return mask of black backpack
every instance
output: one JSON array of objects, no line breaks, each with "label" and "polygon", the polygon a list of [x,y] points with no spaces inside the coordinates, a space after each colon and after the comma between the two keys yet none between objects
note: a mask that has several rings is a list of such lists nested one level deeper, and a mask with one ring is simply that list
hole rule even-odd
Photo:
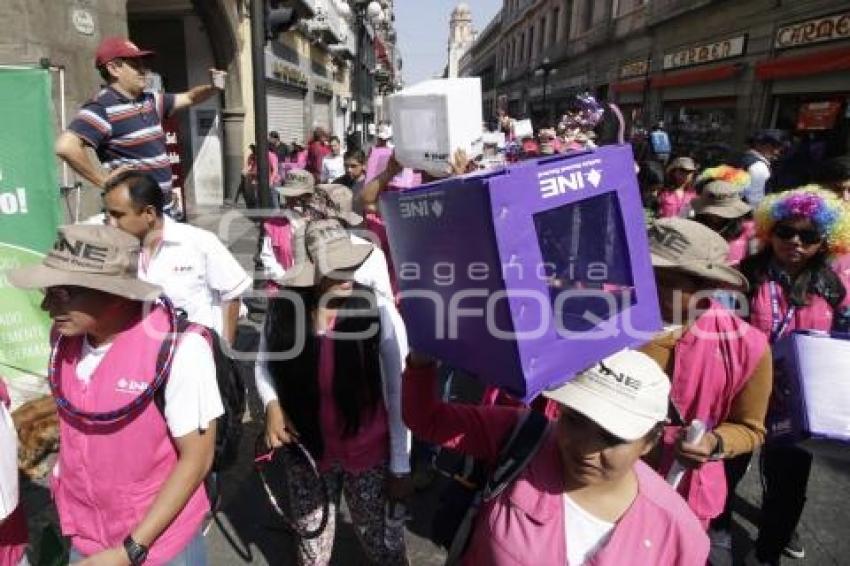
[{"label": "black backpack", "polygon": [[517,478],[539,449],[550,421],[546,416],[529,409],[520,417],[492,467],[488,471],[481,462],[469,459],[465,460],[466,472],[454,475],[453,480],[443,492],[432,525],[432,540],[448,550],[446,565],[458,564],[468,544],[474,522],[481,505],[496,498]]},{"label": "black backpack", "polygon": [[[184,315],[178,318],[175,339],[178,339],[193,326],[201,328],[212,337],[210,341],[216,369],[216,378],[224,410],[224,414],[217,419],[216,428],[215,450],[211,473],[205,483],[213,512],[217,510],[220,503],[219,477],[221,472],[233,465],[237,461],[243,430],[242,423],[246,408],[246,388],[236,361],[229,357],[222,347],[221,338],[215,331],[205,326],[189,322]],[[164,386],[157,391],[155,398],[157,406],[164,415]],[[167,348],[167,341],[163,343],[163,348]]]}]

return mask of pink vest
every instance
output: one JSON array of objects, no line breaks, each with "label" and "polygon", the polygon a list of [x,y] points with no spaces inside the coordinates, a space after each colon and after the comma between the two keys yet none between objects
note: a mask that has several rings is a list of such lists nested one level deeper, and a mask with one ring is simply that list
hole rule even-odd
[{"label": "pink vest", "polygon": [[727,262],[731,265],[737,265],[745,258],[749,255],[749,246],[750,242],[755,236],[755,226],[753,220],[747,220],[742,223],[743,230],[741,235],[734,240],[728,242],[729,246],[729,251],[727,255]]},{"label": "pink vest", "polygon": [[[476,521],[468,548],[461,562],[469,566],[562,566],[566,564],[567,548],[565,532],[562,465],[555,435],[550,433],[539,451],[517,480],[500,496],[483,507]],[[657,566],[705,566],[710,545],[706,534],[683,500],[658,475],[639,460],[634,467],[638,482],[638,496],[618,522],[608,542],[586,564],[597,566],[621,566],[625,564],[643,564]]]},{"label": "pink vest", "polygon": [[670,190],[666,189],[661,191],[658,197],[659,213],[659,218],[678,217],[685,206],[698,196],[693,189],[686,190],[681,197],[676,194],[675,190]]},{"label": "pink vest", "polygon": [[[674,374],[671,385],[671,401],[680,413],[685,423],[698,419],[715,427],[726,420],[734,400],[753,373],[768,347],[766,336],[717,303],[713,304],[677,342],[674,355]],[[722,461],[711,461],[688,473],[679,485],[679,491],[699,519],[705,523],[722,512],[727,494],[724,466]],[[667,425],[664,431],[660,472],[665,477],[673,462],[675,443],[680,427]]]},{"label": "pink vest", "polygon": [[[832,308],[827,301],[818,295],[808,295],[809,304],[805,306],[796,308],[783,335],[794,330],[813,330],[830,331],[833,325],[834,313]],[[750,307],[750,324],[761,330],[769,337],[773,324],[773,314],[771,304],[771,294],[769,282],[764,282],[752,297]],[[788,311],[788,303],[785,293],[780,284],[776,283],[775,287],[779,305],[779,319],[784,320]],[[850,302],[850,273],[838,271],[838,275],[848,292],[841,306],[846,307]]]},{"label": "pink vest", "polygon": [[[28,542],[28,531],[23,506],[19,504],[11,514],[7,517],[0,527],[0,566],[17,566],[23,558]],[[4,382],[0,377],[0,402],[8,408],[10,404],[10,399]]]},{"label": "pink vest", "polygon": [[[95,426],[78,421],[60,412],[60,447],[57,472],[52,479],[52,489],[59,515],[63,534],[71,538],[74,548],[86,556],[119,545],[147,513],[162,486],[175,467],[178,455],[164,418],[152,401],[137,415],[116,425]],[[64,394],[73,405],[83,410],[102,412],[118,409],[139,394],[135,383],[149,383],[153,378],[161,340],[151,335],[150,328],[163,333],[169,330],[168,315],[162,307],[157,307],[141,321],[119,335],[93,374],[88,385],[78,379],[75,369],[80,358],[83,341],[82,337],[63,339],[57,357],[59,378]],[[152,545],[147,563],[153,566],[167,563],[182,551],[196,534],[210,508],[204,487],[200,486],[171,524]]]},{"label": "pink vest", "polygon": [[[275,257],[279,264],[285,269],[291,268],[294,263],[294,254],[292,246],[292,229],[290,221],[285,217],[281,216],[268,219],[263,223],[263,228],[266,234],[270,239]],[[279,286],[274,282],[270,280],[265,282],[265,287],[267,291],[276,290]]]},{"label": "pink vest", "polygon": [[320,400],[319,418],[324,448],[322,459],[318,465],[321,472],[329,471],[335,463],[348,473],[361,473],[388,461],[389,455],[389,431],[387,413],[384,405],[380,404],[371,415],[362,414],[360,428],[354,437],[345,437],[343,423],[335,405],[333,387],[335,369],[334,342],[325,336],[320,337],[318,377]]}]

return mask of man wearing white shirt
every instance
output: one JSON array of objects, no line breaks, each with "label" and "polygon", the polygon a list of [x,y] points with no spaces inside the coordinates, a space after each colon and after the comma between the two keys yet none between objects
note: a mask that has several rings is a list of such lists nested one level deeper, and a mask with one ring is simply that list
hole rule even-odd
[{"label": "man wearing white shirt", "polygon": [[764,130],[755,134],[750,141],[750,147],[744,155],[742,161],[742,165],[750,176],[750,183],[743,193],[744,199],[752,206],[756,208],[767,192],[766,187],[772,173],[771,163],[780,157],[784,144],[781,132],[777,130]]},{"label": "man wearing white shirt", "polygon": [[322,165],[321,183],[331,183],[336,179],[343,176],[345,173],[344,159],[342,153],[341,143],[338,137],[332,135],[330,142],[331,153],[324,158]]},{"label": "man wearing white shirt", "polygon": [[240,306],[240,297],[251,285],[251,279],[229,251],[213,233],[190,225],[178,223],[163,215],[163,203],[154,189],[155,181],[141,172],[129,171],[114,178],[106,185],[104,198],[108,223],[139,238],[143,245],[138,275],[140,279],[158,285],[177,308],[183,310],[190,321],[207,326],[218,333],[230,344],[234,343]]}]

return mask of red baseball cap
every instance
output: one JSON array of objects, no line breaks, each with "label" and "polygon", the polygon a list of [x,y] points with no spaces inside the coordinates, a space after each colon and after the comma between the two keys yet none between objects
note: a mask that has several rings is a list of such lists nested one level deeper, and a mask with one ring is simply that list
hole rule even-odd
[{"label": "red baseball cap", "polygon": [[97,67],[103,66],[107,63],[117,58],[139,58],[148,57],[155,54],[153,51],[139,49],[136,45],[126,38],[115,36],[104,38],[97,49],[95,57],[95,63]]}]

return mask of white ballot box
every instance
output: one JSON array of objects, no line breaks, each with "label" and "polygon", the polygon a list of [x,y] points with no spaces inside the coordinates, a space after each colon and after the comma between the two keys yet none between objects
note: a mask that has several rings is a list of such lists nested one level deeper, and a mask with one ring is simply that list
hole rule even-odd
[{"label": "white ballot box", "polygon": [[463,149],[471,159],[480,154],[483,131],[481,83],[479,78],[460,78],[456,79],[436,79],[420,83],[388,97],[389,111],[393,128],[396,158],[403,166],[425,171],[435,176],[444,177],[448,175],[452,154],[458,149]]}]

